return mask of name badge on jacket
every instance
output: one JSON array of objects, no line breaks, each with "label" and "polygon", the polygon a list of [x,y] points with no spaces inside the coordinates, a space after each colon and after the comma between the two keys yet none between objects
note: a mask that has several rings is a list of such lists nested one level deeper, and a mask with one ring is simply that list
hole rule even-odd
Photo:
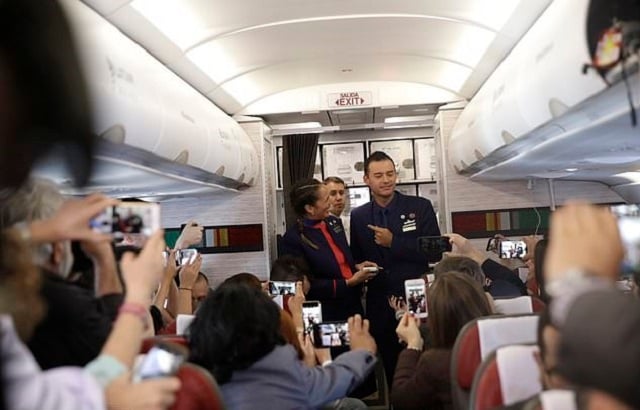
[{"label": "name badge on jacket", "polygon": [[405,221],[405,215],[401,215],[401,219],[403,220],[402,228],[402,232],[416,231],[417,227],[414,213],[411,213],[407,219]]}]

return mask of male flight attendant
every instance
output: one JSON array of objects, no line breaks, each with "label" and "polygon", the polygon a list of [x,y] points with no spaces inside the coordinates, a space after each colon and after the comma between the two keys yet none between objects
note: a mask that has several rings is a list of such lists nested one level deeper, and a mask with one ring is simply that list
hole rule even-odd
[{"label": "male flight attendant", "polygon": [[377,150],[368,157],[364,165],[364,181],[369,187],[373,197],[372,201],[353,210],[351,214],[351,247],[353,256],[356,262],[367,260],[374,262],[383,268],[375,277],[369,280],[366,301],[366,315],[370,321],[370,329],[380,349],[389,385],[391,384],[397,360],[401,347],[395,334],[396,322],[393,310],[389,307],[388,298],[393,295],[404,296],[404,280],[418,278],[428,270],[428,258],[417,249],[417,238],[421,236],[439,236],[440,232],[432,205],[429,200],[419,197],[407,196],[395,191],[397,175],[394,161],[386,154]]}]

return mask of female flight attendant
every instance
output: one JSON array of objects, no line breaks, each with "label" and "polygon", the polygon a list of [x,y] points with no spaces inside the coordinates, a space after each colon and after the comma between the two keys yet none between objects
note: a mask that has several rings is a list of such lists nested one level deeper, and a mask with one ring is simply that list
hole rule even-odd
[{"label": "female flight attendant", "polygon": [[291,204],[298,218],[295,225],[289,228],[281,240],[281,254],[303,257],[309,266],[312,274],[310,290],[306,298],[310,300],[318,300],[322,303],[323,321],[345,320],[356,313],[363,314],[361,301],[362,283],[377,273],[365,271],[364,266],[377,266],[371,262],[364,262],[356,266],[349,248],[341,220],[329,214],[329,191],[323,183],[314,179],[305,179],[293,185],[290,195]]}]

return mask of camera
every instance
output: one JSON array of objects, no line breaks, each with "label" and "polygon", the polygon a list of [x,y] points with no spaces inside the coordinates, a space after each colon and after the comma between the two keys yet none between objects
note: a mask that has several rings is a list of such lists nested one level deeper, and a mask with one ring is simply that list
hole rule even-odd
[{"label": "camera", "polygon": [[350,343],[350,338],[348,324],[345,320],[341,322],[331,322],[321,323],[313,325],[313,338],[314,346],[318,348],[323,348],[344,346],[348,346]]}]

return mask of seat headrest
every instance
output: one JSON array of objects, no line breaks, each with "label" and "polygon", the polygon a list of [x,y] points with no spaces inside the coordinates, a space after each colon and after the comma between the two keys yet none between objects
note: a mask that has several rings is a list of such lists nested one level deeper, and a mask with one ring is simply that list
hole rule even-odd
[{"label": "seat headrest", "polygon": [[522,296],[513,298],[495,299],[494,302],[497,313],[506,314],[522,314],[533,313],[533,309],[532,300],[530,296]]},{"label": "seat headrest", "polygon": [[220,390],[215,380],[207,370],[201,367],[191,363],[185,363],[180,368],[176,376],[181,380],[181,387],[177,394],[171,410],[220,410],[225,408]]},{"label": "seat headrest", "polygon": [[186,331],[195,317],[195,315],[182,314],[178,314],[176,320],[176,334],[179,335],[185,335]]},{"label": "seat headrest", "polygon": [[533,354],[539,351],[538,346],[534,345],[512,345],[499,348],[496,352],[496,362],[498,367],[500,388],[503,399],[503,404],[509,405],[518,401],[526,399],[542,391],[539,375],[539,370]]},{"label": "seat headrest", "polygon": [[478,320],[478,330],[480,345],[481,360],[484,360],[488,355],[499,347],[514,344],[518,344],[535,343],[537,339],[537,326],[539,315],[522,315],[524,316],[502,317],[494,317]]}]

